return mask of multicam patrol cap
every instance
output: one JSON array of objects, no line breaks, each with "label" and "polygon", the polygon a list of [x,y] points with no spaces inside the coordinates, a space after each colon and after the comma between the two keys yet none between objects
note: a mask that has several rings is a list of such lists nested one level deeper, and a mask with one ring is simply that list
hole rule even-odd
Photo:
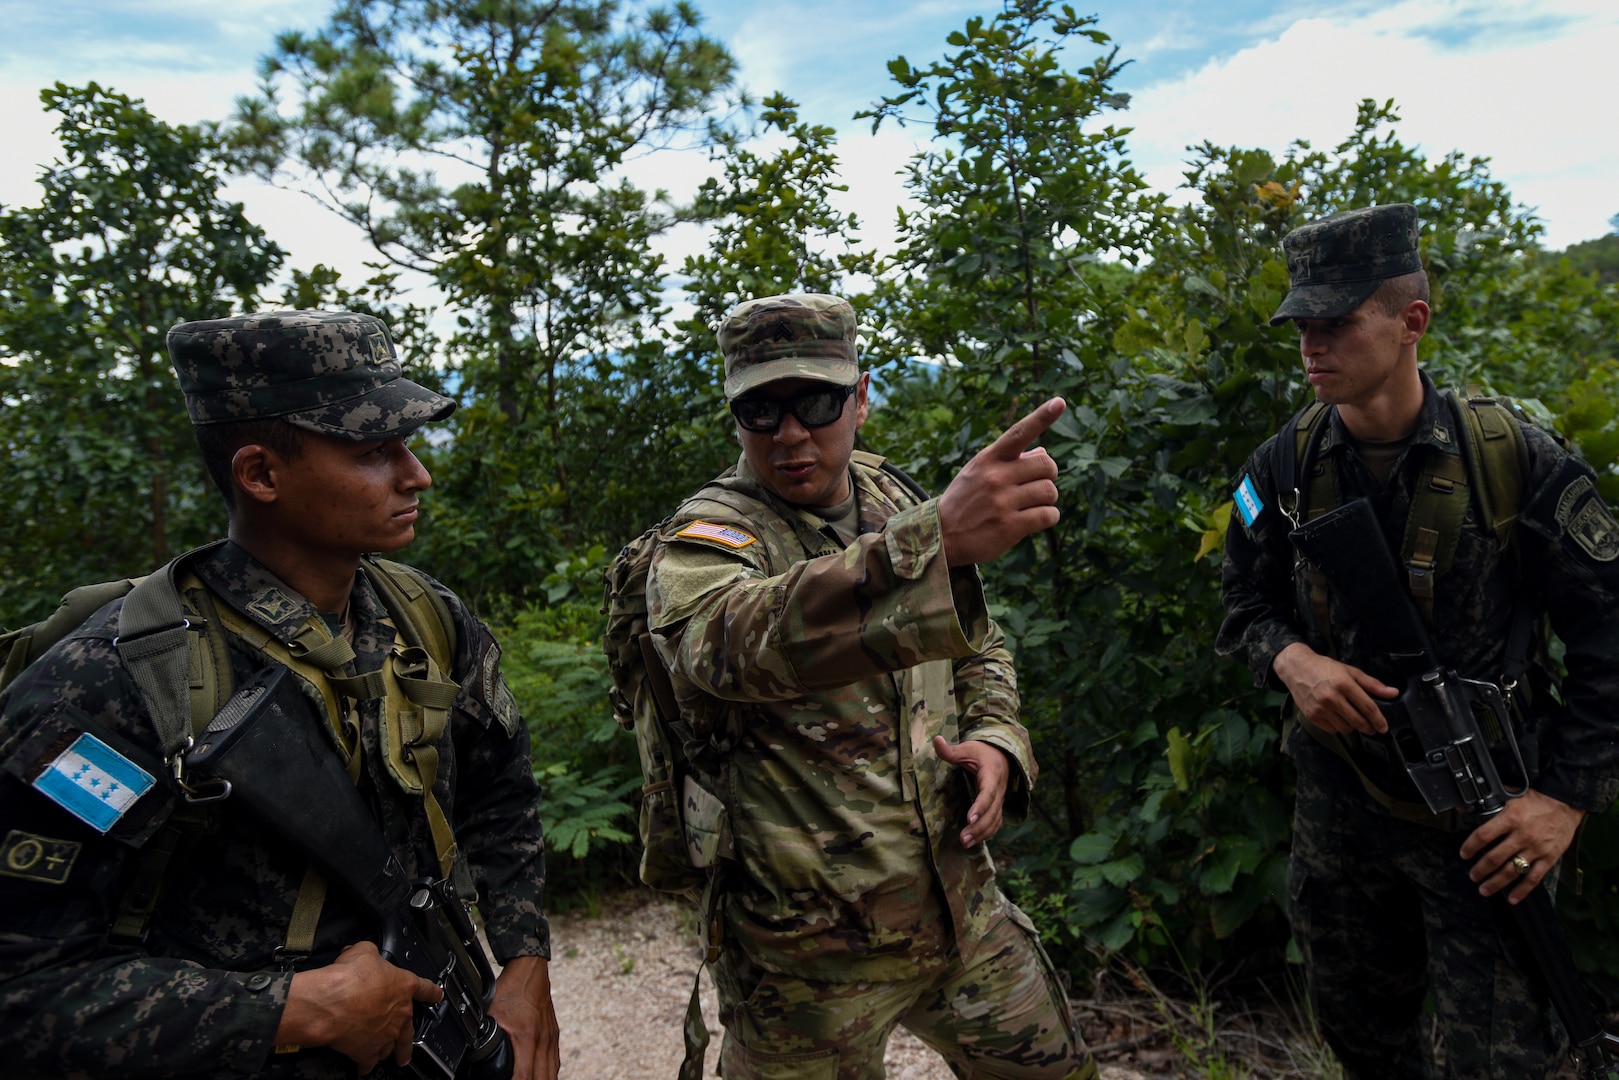
[{"label": "multicam patrol cap", "polygon": [[1302,226],[1285,236],[1283,243],[1292,288],[1270,320],[1272,327],[1296,318],[1332,318],[1349,313],[1373,295],[1384,280],[1423,270],[1418,248],[1418,216],[1414,205],[1401,203],[1368,207],[1340,212]]},{"label": "multicam patrol cap", "polygon": [[387,326],[377,318],[359,313],[291,310],[177,324],[167,334],[167,343],[192,423],[197,426],[261,418],[280,418],[300,428],[353,441],[393,439],[451,414],[456,402],[404,378]]},{"label": "multicam patrol cap", "polygon": [[855,315],[847,300],[826,294],[787,294],[746,301],[733,307],[719,325],[718,340],[725,364],[724,392],[729,401],[768,383],[787,378],[810,378],[848,387],[859,379]]}]

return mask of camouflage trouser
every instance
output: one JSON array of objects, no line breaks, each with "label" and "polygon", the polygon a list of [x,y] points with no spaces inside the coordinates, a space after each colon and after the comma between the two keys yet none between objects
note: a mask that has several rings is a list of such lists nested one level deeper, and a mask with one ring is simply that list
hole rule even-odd
[{"label": "camouflage trouser", "polygon": [[1465,832],[1447,832],[1394,819],[1375,808],[1347,767],[1307,737],[1293,740],[1300,771],[1289,884],[1294,937],[1305,956],[1315,1016],[1351,1080],[1425,1080],[1437,1076],[1424,1023],[1425,1000],[1431,990],[1444,1049],[1445,1075],[1454,1080],[1533,1080],[1548,1076],[1564,1055],[1563,1033],[1547,1000],[1525,973],[1527,958],[1521,938],[1499,900],[1480,896],[1459,853]]},{"label": "camouflage trouser", "polygon": [[1097,1072],[1075,1028],[1065,995],[1026,918],[1007,903],[1007,915],[994,921],[969,969],[957,960],[937,974],[893,983],[829,983],[764,972],[735,950],[727,950],[714,970],[725,1031],[720,1069],[725,1080],[882,1080],[884,1048],[895,1025],[902,1025],[945,1057],[956,1077],[989,1080],[1095,1080]]}]

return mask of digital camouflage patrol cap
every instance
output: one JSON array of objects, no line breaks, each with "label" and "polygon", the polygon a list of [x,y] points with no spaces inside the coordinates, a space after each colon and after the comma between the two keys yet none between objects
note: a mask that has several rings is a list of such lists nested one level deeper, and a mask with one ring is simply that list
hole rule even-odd
[{"label": "digital camouflage patrol cap", "polygon": [[822,294],[787,294],[746,301],[733,307],[719,325],[718,340],[725,364],[724,392],[729,401],[768,383],[788,378],[810,378],[849,387],[859,380],[855,314],[851,306],[843,298]]},{"label": "digital camouflage patrol cap", "polygon": [[1269,322],[1273,326],[1298,318],[1332,318],[1347,314],[1371,297],[1384,280],[1423,270],[1418,248],[1418,216],[1414,205],[1392,204],[1343,211],[1305,225],[1288,234],[1282,242],[1292,287]]},{"label": "digital camouflage patrol cap", "polygon": [[393,439],[451,414],[456,402],[404,378],[387,326],[375,317],[359,313],[291,310],[177,324],[167,334],[167,344],[192,423],[197,426],[276,417],[302,429],[353,441]]}]

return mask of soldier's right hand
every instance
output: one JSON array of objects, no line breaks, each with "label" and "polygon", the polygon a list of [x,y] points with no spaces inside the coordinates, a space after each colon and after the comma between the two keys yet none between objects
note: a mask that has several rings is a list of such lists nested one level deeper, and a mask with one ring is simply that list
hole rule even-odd
[{"label": "soldier's right hand", "polygon": [[999,556],[1030,534],[1052,527],[1059,520],[1056,463],[1042,447],[1023,449],[1050,427],[1067,408],[1063,398],[1052,398],[1018,421],[964,466],[939,498],[938,506],[945,558],[950,567],[987,562]]},{"label": "soldier's right hand", "polygon": [[1359,669],[1318,653],[1302,642],[1294,642],[1280,651],[1273,660],[1272,670],[1287,687],[1297,708],[1307,721],[1329,733],[1342,734],[1355,731],[1370,735],[1387,731],[1387,722],[1372,696],[1388,700],[1398,697],[1400,692]]},{"label": "soldier's right hand", "polygon": [[329,1046],[356,1062],[360,1076],[369,1072],[384,1058],[391,1055],[397,1064],[407,1064],[412,1050],[414,1001],[437,1002],[443,995],[436,983],[384,961],[372,942],[360,942],[346,948],[331,965],[294,974],[276,1037],[277,1045]]}]

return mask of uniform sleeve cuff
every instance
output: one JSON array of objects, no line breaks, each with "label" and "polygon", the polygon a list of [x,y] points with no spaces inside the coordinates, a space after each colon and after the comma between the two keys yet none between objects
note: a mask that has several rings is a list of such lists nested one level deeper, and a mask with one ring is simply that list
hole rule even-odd
[{"label": "uniform sleeve cuff", "polygon": [[1003,816],[1012,823],[1018,823],[1027,818],[1031,803],[1031,786],[1026,763],[1020,757],[1015,740],[998,737],[994,734],[972,734],[963,741],[980,741],[993,746],[1002,751],[1008,760],[1010,767],[1007,789],[1003,802]]},{"label": "uniform sleeve cuff", "polygon": [[549,960],[551,956],[551,944],[548,924],[542,916],[537,926],[524,929],[517,928],[501,931],[486,925],[485,931],[495,963],[503,965],[517,957],[534,956]]},{"label": "uniform sleeve cuff", "polygon": [[1579,810],[1593,813],[1605,811],[1619,798],[1619,779],[1586,770],[1560,769],[1554,766],[1543,771],[1533,785],[1535,790]]}]

